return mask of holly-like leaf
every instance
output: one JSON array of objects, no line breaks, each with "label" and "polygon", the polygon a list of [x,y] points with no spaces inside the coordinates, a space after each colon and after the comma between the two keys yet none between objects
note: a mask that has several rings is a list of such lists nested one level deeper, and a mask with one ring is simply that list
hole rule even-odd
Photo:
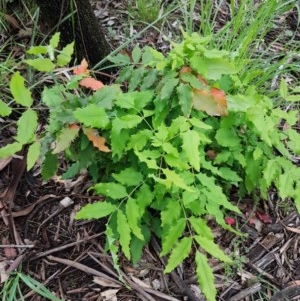
[{"label": "holly-like leaf", "polygon": [[178,239],[182,234],[186,226],[186,222],[185,218],[179,218],[173,225],[169,226],[164,229],[162,243],[162,250],[160,256],[164,256],[165,255],[171,250]]},{"label": "holly-like leaf", "polygon": [[117,215],[117,230],[120,236],[119,240],[122,248],[122,250],[127,259],[130,260],[131,255],[130,251],[131,233],[130,227],[129,227],[127,219],[124,213],[120,210],[118,210]]},{"label": "holly-like leaf", "polygon": [[32,67],[38,71],[43,72],[50,72],[54,70],[55,69],[55,65],[50,59],[46,58],[38,58],[34,59],[28,59],[24,61],[28,64],[28,65]]},{"label": "holly-like leaf", "polygon": [[1,100],[0,101],[0,116],[5,117],[10,115],[12,111],[12,110],[6,103]]},{"label": "holly-like leaf", "polygon": [[81,64],[78,66],[74,68],[73,72],[75,75],[79,75],[83,74],[87,75],[89,74],[88,65],[88,64],[85,58],[83,60],[82,58]]},{"label": "holly-like leaf", "polygon": [[85,77],[87,78],[83,78],[79,83],[79,85],[84,87],[86,88],[93,89],[91,90],[96,91],[104,87],[104,84],[102,82],[95,79],[91,77]]},{"label": "holly-like leaf", "polygon": [[216,295],[217,293],[216,288],[214,282],[214,276],[211,268],[208,263],[207,257],[203,254],[197,251],[195,257],[197,278],[200,285],[201,289],[203,292],[208,301],[216,301]]},{"label": "holly-like leaf", "polygon": [[114,179],[115,179],[120,183],[126,186],[136,186],[140,184],[143,179],[143,178],[142,174],[131,167],[129,167],[117,174],[113,173],[112,175]]},{"label": "holly-like leaf", "polygon": [[26,88],[24,84],[25,80],[23,76],[21,76],[19,71],[17,71],[12,77],[10,83],[10,90],[13,96],[15,101],[19,104],[26,107],[30,107],[32,105],[33,101],[30,91]]},{"label": "holly-like leaf", "polygon": [[99,183],[93,186],[92,189],[94,189],[98,194],[103,195],[109,197],[113,199],[121,199],[128,196],[127,192],[125,188],[125,187],[120,184],[110,182],[108,183]]},{"label": "holly-like leaf", "polygon": [[141,228],[141,220],[140,209],[135,199],[132,198],[128,198],[126,205],[126,214],[128,222],[129,225],[134,235],[141,240],[144,241],[145,239],[142,233]]},{"label": "holly-like leaf", "polygon": [[79,108],[74,111],[74,115],[77,119],[77,120],[85,125],[85,126],[95,128],[106,128],[106,127],[109,123],[109,119],[106,113],[104,108],[96,106],[95,104],[89,104],[87,107],[83,108]]},{"label": "holly-like leaf", "polygon": [[40,154],[41,145],[39,141],[37,141],[35,142],[29,146],[27,156],[27,171],[29,171],[34,165],[38,159]]},{"label": "holly-like leaf", "polygon": [[177,88],[176,90],[177,90],[179,101],[180,106],[184,116],[187,117],[190,115],[193,103],[193,93],[191,88],[190,85],[186,84],[180,83]]},{"label": "holly-like leaf", "polygon": [[80,128],[77,124],[72,124],[67,127],[62,129],[62,130],[57,140],[56,146],[55,147],[52,153],[55,154],[59,153],[65,150],[70,147],[71,144],[78,135]]},{"label": "holly-like leaf", "polygon": [[57,64],[59,67],[63,67],[68,65],[70,62],[72,58],[72,56],[74,49],[74,42],[72,42],[64,47],[57,56]]},{"label": "holly-like leaf", "polygon": [[11,144],[9,144],[1,148],[0,149],[0,159],[9,157],[10,156],[16,153],[21,150],[23,145],[21,143],[15,142]]},{"label": "holly-like leaf", "polygon": [[169,273],[170,272],[181,263],[182,263],[185,258],[187,258],[190,252],[192,243],[192,237],[185,237],[180,240],[180,241],[172,250],[166,267],[164,271],[165,273]]},{"label": "holly-like leaf", "polygon": [[196,132],[192,130],[188,130],[188,131],[182,134],[183,145],[182,146],[183,151],[184,151],[188,161],[193,168],[197,171],[201,170],[200,169],[200,157],[199,146],[200,140],[199,136]]},{"label": "holly-like leaf", "polygon": [[98,131],[94,129],[87,128],[83,128],[83,130],[88,139],[92,142],[94,147],[95,147],[99,150],[107,153],[112,151],[105,145],[106,141],[107,140],[103,137],[99,136]]},{"label": "holly-like leaf", "polygon": [[83,207],[75,216],[76,219],[99,219],[106,216],[110,215],[112,213],[117,210],[117,207],[114,205],[105,201],[101,202],[97,202],[92,204],[88,204]]},{"label": "holly-like leaf", "polygon": [[57,173],[58,165],[58,159],[56,154],[53,154],[49,151],[45,156],[45,158],[42,167],[42,172],[41,172],[43,179],[47,180],[48,179],[55,175],[56,171]]},{"label": "holly-like leaf", "polygon": [[33,110],[29,108],[23,113],[22,114],[17,123],[18,126],[16,140],[21,143],[24,144],[32,142],[34,138],[36,129],[37,127],[37,113]]},{"label": "holly-like leaf", "polygon": [[228,262],[229,263],[233,261],[222,251],[218,245],[214,243],[211,239],[208,238],[203,236],[198,235],[193,237],[195,238],[195,239],[202,248],[207,252],[216,258],[224,262]]},{"label": "holly-like leaf", "polygon": [[227,103],[225,93],[221,90],[216,88],[212,88],[209,90],[205,90],[193,89],[194,94],[193,95],[193,105],[196,110],[203,111],[207,113],[208,115],[213,116],[227,116],[228,114]]}]

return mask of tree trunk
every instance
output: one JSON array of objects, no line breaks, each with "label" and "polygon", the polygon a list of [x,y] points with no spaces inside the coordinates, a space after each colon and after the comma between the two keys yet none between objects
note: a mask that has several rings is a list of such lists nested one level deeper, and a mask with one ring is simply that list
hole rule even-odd
[{"label": "tree trunk", "polygon": [[107,42],[88,0],[35,0],[40,8],[40,21],[42,30],[47,32],[47,33],[59,31],[61,32],[61,45],[63,46],[75,40],[75,57],[79,63],[85,57],[89,63],[89,67],[93,67],[110,53],[111,49]]}]

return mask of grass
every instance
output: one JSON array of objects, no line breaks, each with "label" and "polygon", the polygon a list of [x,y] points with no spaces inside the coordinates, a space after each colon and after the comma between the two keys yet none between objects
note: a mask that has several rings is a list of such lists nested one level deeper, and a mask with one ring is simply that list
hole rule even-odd
[{"label": "grass", "polygon": [[[282,30],[276,22],[293,8],[297,9],[300,17],[300,8],[297,0],[261,1],[259,5],[253,0],[242,0],[238,6],[234,0],[227,1],[223,0],[217,1],[194,0],[184,1],[178,0],[169,5],[157,0],[127,0],[126,5],[130,16],[133,20],[133,24],[139,29],[137,34],[131,37],[114,52],[126,47],[130,43],[134,43],[136,38],[144,33],[149,29],[155,30],[166,35],[165,28],[174,33],[174,39],[181,39],[176,34],[181,31],[174,31],[171,25],[176,19],[186,33],[191,33],[196,30],[205,36],[213,35],[213,47],[230,51],[233,55],[237,55],[240,59],[240,66],[242,74],[242,79],[256,85],[260,92],[272,97],[279,106],[287,106],[287,103],[278,96],[277,90],[281,78],[289,78],[291,86],[299,85],[297,77],[300,73],[299,60],[299,53],[300,49],[299,42],[294,39],[287,30]],[[20,272],[16,272],[10,275],[9,279],[5,282],[0,293],[2,300],[24,300],[22,283],[26,284],[31,289],[50,300],[58,300],[42,284],[37,282],[32,278]],[[13,49],[12,41],[8,41],[0,47],[0,98],[9,102],[10,100],[8,81],[12,74],[12,70],[17,69],[22,62],[13,56],[12,50],[6,52],[6,48]],[[23,1],[23,10],[14,11],[15,16],[24,27],[26,19],[33,22],[33,37],[30,44],[34,44],[35,36],[38,36],[37,21],[38,13],[32,1],[28,2]],[[265,39],[267,34],[273,30],[278,30],[279,33],[271,43],[266,43]],[[0,1],[0,12],[6,12],[8,0]],[[8,31],[8,24],[0,18],[0,30]],[[276,43],[282,46],[283,50],[275,51],[271,48]],[[219,19],[222,13],[227,16],[221,27]],[[32,73],[29,77],[31,82],[34,80]],[[140,24],[146,24],[142,30]],[[25,45],[18,45],[21,49]]]}]

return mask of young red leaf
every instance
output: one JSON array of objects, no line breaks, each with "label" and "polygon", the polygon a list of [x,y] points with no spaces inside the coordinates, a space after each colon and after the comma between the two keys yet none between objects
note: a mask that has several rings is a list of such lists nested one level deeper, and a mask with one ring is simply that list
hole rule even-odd
[{"label": "young red leaf", "polygon": [[83,129],[83,130],[87,137],[93,144],[93,146],[99,149],[100,151],[105,152],[111,152],[111,150],[105,145],[106,141],[107,140],[103,137],[99,136],[97,130],[86,128]]},{"label": "young red leaf", "polygon": [[257,216],[259,219],[260,220],[265,223],[272,223],[272,219],[271,218],[268,214],[264,213],[259,213],[261,212],[257,211],[255,212]]},{"label": "young red leaf", "polygon": [[89,73],[88,67],[88,63],[87,63],[86,59],[84,59],[82,60],[80,65],[74,68],[73,73],[73,74],[77,75],[84,74],[88,75]]},{"label": "young red leaf", "polygon": [[230,217],[225,217],[224,219],[226,224],[232,226],[234,226],[236,224],[236,220],[234,218]]},{"label": "young red leaf", "polygon": [[83,78],[79,83],[81,86],[92,89],[94,91],[96,91],[104,87],[104,84],[102,82],[90,77],[86,77],[88,78]]}]

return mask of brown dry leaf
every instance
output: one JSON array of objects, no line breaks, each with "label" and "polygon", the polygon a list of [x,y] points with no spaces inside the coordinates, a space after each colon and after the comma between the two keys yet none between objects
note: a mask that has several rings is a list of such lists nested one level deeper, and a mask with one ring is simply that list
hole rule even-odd
[{"label": "brown dry leaf", "polygon": [[106,301],[112,301],[116,300],[117,301],[117,297],[116,295],[119,290],[120,289],[111,289],[101,292],[101,296],[105,298],[103,299]]},{"label": "brown dry leaf", "polygon": [[12,156],[9,157],[1,159],[0,160],[0,171],[4,169],[12,160]]},{"label": "brown dry leaf", "polygon": [[93,276],[93,282],[94,282],[100,285],[100,286],[107,287],[119,288],[123,287],[119,284],[108,279],[106,279],[102,277],[95,276],[94,278]]},{"label": "brown dry leaf", "polygon": [[9,277],[9,274],[7,273],[6,272],[7,263],[3,261],[1,261],[0,264],[0,283],[4,283]]},{"label": "brown dry leaf", "polygon": [[6,14],[4,14],[4,19],[15,29],[20,29],[20,26],[18,21],[17,20],[17,19],[10,15]]},{"label": "brown dry leaf", "polygon": [[99,149],[100,151],[105,152],[111,152],[111,150],[105,145],[106,141],[107,140],[103,137],[99,136],[98,131],[94,129],[84,128],[83,130],[87,137],[93,144],[93,146]]},{"label": "brown dry leaf", "polygon": [[144,282],[136,277],[132,275],[130,275],[131,278],[135,283],[144,288],[152,288],[150,285]]},{"label": "brown dry leaf", "polygon": [[[17,255],[16,249],[13,247],[4,247],[4,252],[5,256],[9,259],[14,259]],[[5,245],[10,245],[10,243],[8,239],[9,238],[4,237],[3,239],[2,237],[2,244]]]}]

